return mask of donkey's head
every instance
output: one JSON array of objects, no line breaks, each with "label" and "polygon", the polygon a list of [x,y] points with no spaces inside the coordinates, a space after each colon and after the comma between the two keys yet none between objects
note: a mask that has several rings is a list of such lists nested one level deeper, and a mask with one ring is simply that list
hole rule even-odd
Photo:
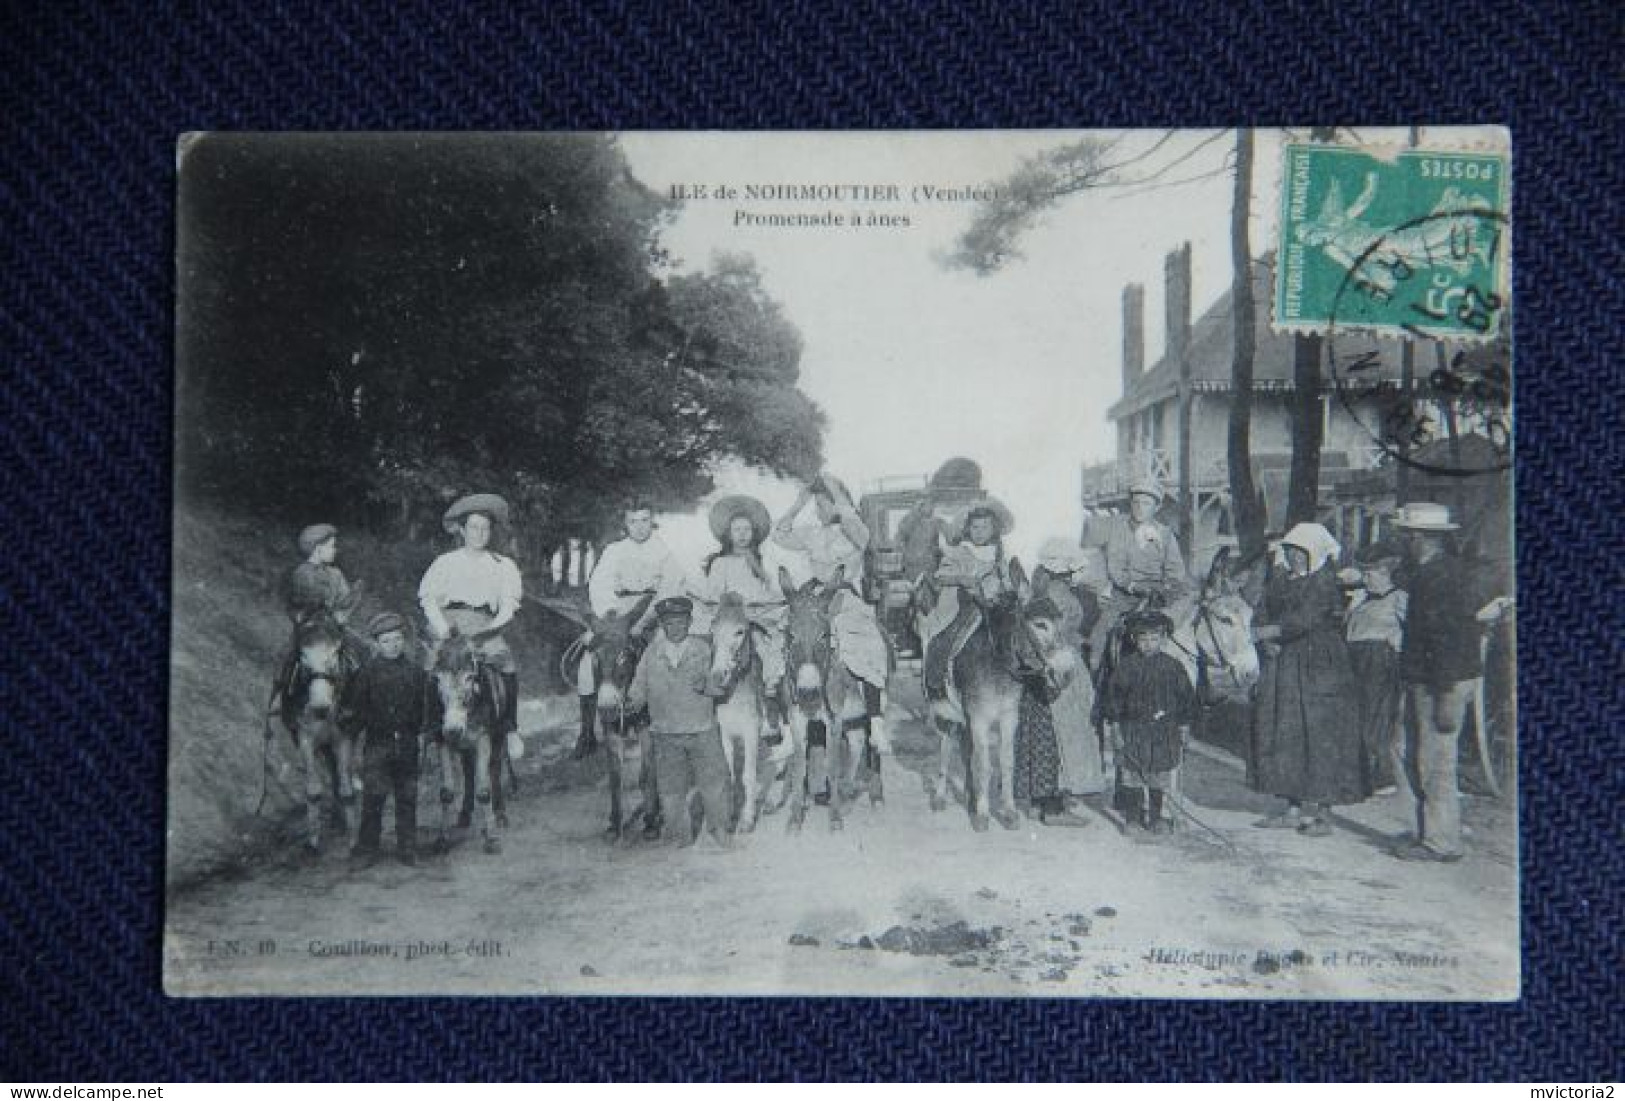
[{"label": "donkey's head", "polygon": [[464,636],[454,635],[441,643],[435,651],[431,672],[441,704],[442,734],[453,740],[461,738],[467,731],[476,708],[485,698],[485,688],[477,653],[471,641]]},{"label": "donkey's head", "polygon": [[634,628],[643,620],[654,597],[653,593],[645,595],[629,610],[624,613],[612,610],[603,616],[593,618],[591,625],[596,640],[595,653],[599,668],[606,672],[599,678],[598,707],[608,712],[620,706],[625,690],[635,674],[637,649],[631,646]]},{"label": "donkey's head", "polygon": [[1221,698],[1245,701],[1260,678],[1259,658],[1252,636],[1253,609],[1227,580],[1210,584],[1195,609],[1192,627],[1206,671],[1208,690]]},{"label": "donkey's head", "polygon": [[752,624],[742,599],[738,594],[730,592],[723,595],[717,607],[711,626],[712,658],[710,672],[716,683],[731,686],[744,674],[752,657]]},{"label": "donkey's head", "polygon": [[325,720],[333,714],[344,669],[343,638],[340,628],[330,618],[319,616],[303,624],[297,632],[296,644],[298,652],[299,676],[305,691],[304,711],[315,720]]},{"label": "donkey's head", "polygon": [[828,583],[812,579],[797,588],[784,568],[779,569],[779,582],[788,603],[787,646],[787,665],[798,701],[809,702],[819,697],[824,690],[824,679],[832,651],[831,632],[832,605],[845,580],[845,566],[840,566]]}]

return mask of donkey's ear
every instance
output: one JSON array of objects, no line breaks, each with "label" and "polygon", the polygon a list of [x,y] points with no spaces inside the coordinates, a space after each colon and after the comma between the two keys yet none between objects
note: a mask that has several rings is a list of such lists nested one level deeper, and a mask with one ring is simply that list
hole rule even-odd
[{"label": "donkey's ear", "polygon": [[795,598],[798,594],[791,577],[785,567],[780,565],[777,572],[779,584],[787,600]]}]

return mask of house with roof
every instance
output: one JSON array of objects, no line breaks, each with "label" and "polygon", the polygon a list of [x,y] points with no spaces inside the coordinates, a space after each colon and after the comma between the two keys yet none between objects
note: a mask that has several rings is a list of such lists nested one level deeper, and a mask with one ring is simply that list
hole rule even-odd
[{"label": "house with roof", "polygon": [[[1144,363],[1144,287],[1133,283],[1123,290],[1122,394],[1107,411],[1116,428],[1117,459],[1082,467],[1081,501],[1086,519],[1103,511],[1126,510],[1128,488],[1141,478],[1155,478],[1169,495],[1162,517],[1178,531],[1192,569],[1204,570],[1218,547],[1236,545],[1227,456],[1229,417],[1233,396],[1233,295],[1229,289],[1190,323],[1190,245],[1169,254],[1165,276],[1166,333],[1164,354],[1147,368]],[[1381,537],[1401,489],[1396,456],[1380,442],[1384,419],[1406,404],[1400,395],[1405,372],[1403,342],[1350,332],[1322,342],[1320,414],[1323,435],[1317,517],[1350,550]],[[1291,465],[1295,340],[1271,325],[1272,264],[1267,257],[1254,262],[1255,340],[1250,437],[1253,477],[1264,501],[1267,532],[1284,530]],[[1432,341],[1412,353],[1411,408],[1435,399],[1427,381],[1435,367]],[[1473,425],[1451,425],[1473,443]],[[1442,446],[1442,441],[1420,440],[1420,447]],[[1470,505],[1451,499],[1460,510]]]}]

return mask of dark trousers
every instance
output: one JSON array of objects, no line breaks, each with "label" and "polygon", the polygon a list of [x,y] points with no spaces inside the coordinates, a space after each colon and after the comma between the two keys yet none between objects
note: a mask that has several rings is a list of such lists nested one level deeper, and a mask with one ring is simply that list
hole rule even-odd
[{"label": "dark trousers", "polygon": [[360,850],[375,851],[380,847],[383,815],[386,800],[392,796],[395,801],[395,833],[397,849],[404,853],[414,852],[416,844],[416,806],[419,768],[418,737],[409,734],[391,735],[368,735],[362,770],[364,796],[357,845]]},{"label": "dark trousers", "polygon": [[706,826],[720,842],[728,843],[732,805],[730,796],[731,780],[718,728],[714,726],[704,732],[679,734],[656,732],[651,735],[656,780],[666,839],[685,845],[693,840],[694,830],[689,808],[689,795],[697,787],[701,798]]}]

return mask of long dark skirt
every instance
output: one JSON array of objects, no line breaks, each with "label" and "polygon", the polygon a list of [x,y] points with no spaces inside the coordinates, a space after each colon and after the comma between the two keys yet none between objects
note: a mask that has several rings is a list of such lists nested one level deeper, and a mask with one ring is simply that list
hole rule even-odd
[{"label": "long dark skirt", "polygon": [[[1313,660],[1307,644],[1286,645],[1278,655],[1265,656],[1254,714],[1250,781],[1255,790],[1292,800],[1344,806],[1364,801],[1373,791],[1359,727],[1359,705],[1350,667],[1345,663],[1340,676]],[[1345,649],[1341,661],[1348,662]]]},{"label": "long dark skirt", "polygon": [[1014,746],[1013,794],[1018,803],[1032,803],[1060,796],[1060,755],[1051,707],[1034,688],[1028,688],[1023,691]]},{"label": "long dark skirt", "polygon": [[1361,740],[1373,786],[1384,787],[1395,783],[1390,760],[1390,745],[1400,713],[1401,693],[1397,653],[1387,643],[1372,641],[1350,643],[1350,652],[1359,698]]}]

